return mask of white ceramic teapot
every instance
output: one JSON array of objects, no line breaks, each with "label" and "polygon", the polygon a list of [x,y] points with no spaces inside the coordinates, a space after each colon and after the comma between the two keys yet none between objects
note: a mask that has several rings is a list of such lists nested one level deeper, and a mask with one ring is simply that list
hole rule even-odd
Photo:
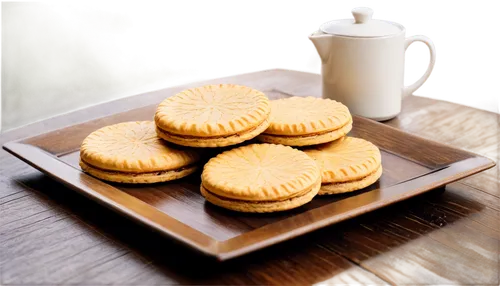
[{"label": "white ceramic teapot", "polygon": [[[402,25],[392,22],[372,19],[373,10],[369,8],[356,8],[351,11],[355,19],[335,20],[322,24],[319,30],[313,33],[309,38],[314,44],[320,56],[322,64],[322,94],[324,98],[330,98],[341,102],[348,106],[351,113],[380,121],[389,119],[398,115],[401,110],[402,97],[411,94],[421,86],[429,76],[434,66],[436,53],[432,41],[424,36],[413,36],[405,39],[405,29]],[[426,44],[430,50],[430,62],[426,72],[418,81],[409,86],[404,87],[404,72],[405,52],[409,45],[416,41],[420,41]]]}]

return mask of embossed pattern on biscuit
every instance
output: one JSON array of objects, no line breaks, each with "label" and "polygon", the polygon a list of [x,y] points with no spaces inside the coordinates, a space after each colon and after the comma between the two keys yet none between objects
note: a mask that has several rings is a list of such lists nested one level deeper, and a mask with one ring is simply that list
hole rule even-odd
[{"label": "embossed pattern on biscuit", "polygon": [[302,135],[335,130],[340,128],[347,124],[352,120],[350,112],[346,106],[333,100],[311,97],[291,97],[286,99],[272,100],[271,105],[270,125],[264,133],[278,135]]},{"label": "embossed pattern on biscuit", "polygon": [[229,84],[219,84],[187,89],[163,101],[157,109],[155,116],[155,121],[159,128],[168,132],[176,134],[202,137],[225,136],[234,134],[254,128],[260,124],[269,117],[270,111],[270,104],[268,99],[262,92],[244,86]]},{"label": "embossed pattern on biscuit", "polygon": [[181,148],[166,142],[157,137],[154,122],[150,121],[142,121],[138,122],[129,122],[121,123],[104,127],[93,132],[82,142],[80,153],[81,159],[88,164],[106,170],[138,173],[160,171],[177,169],[194,163],[199,160],[198,152],[192,149]]},{"label": "embossed pattern on biscuit", "polygon": [[309,191],[314,184],[320,180],[320,174],[319,169],[315,162],[303,152],[286,146],[270,144],[252,144],[224,152],[211,159],[205,166],[202,175],[202,185],[211,192],[227,198],[250,201],[259,201],[282,200],[299,195],[305,191]]},{"label": "embossed pattern on biscuit", "polygon": [[381,155],[379,149],[372,143],[363,139],[351,137],[344,137],[335,141],[319,145],[305,149],[304,152],[316,161],[322,173],[322,182],[327,183],[346,182],[360,179],[369,175],[378,169],[381,164]]}]

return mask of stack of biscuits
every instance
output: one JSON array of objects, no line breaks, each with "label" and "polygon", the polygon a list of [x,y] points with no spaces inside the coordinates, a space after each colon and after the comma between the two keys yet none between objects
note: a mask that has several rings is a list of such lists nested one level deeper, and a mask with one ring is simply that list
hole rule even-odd
[{"label": "stack of biscuits", "polygon": [[310,97],[293,97],[270,101],[264,93],[245,86],[230,84],[220,84],[188,89],[166,99],[158,105],[153,121],[127,122],[105,127],[91,133],[82,143],[80,155],[80,165],[82,170],[102,180],[123,183],[158,183],[178,179],[194,173],[200,166],[207,149],[223,150],[205,163],[201,176],[200,192],[209,203],[228,209],[244,212],[271,212],[288,210],[308,203],[317,195],[338,194],[362,189],[376,182],[382,174],[380,149],[364,139],[345,136],[352,128],[352,117],[347,107],[333,100]]}]

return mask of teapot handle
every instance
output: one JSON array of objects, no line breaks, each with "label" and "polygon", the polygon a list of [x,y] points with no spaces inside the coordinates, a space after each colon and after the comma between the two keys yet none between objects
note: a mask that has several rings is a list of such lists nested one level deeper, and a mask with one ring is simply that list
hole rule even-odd
[{"label": "teapot handle", "polygon": [[427,79],[430,75],[433,69],[435,63],[436,57],[436,50],[434,45],[432,41],[428,37],[420,35],[409,37],[405,39],[405,52],[409,46],[414,42],[418,41],[422,42],[428,46],[430,53],[430,61],[427,69],[423,76],[418,80],[414,83],[408,86],[404,87],[402,95],[405,96],[413,94],[420,86],[422,86]]}]

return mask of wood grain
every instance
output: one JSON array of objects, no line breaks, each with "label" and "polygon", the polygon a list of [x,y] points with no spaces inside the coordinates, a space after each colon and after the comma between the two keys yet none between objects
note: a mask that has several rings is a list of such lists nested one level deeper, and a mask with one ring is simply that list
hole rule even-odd
[{"label": "wood grain", "polygon": [[[359,192],[316,199],[302,207],[287,212],[258,215],[230,212],[206,203],[199,192],[200,174],[163,184],[128,186],[121,184],[109,184],[80,172],[78,150],[83,139],[91,132],[110,124],[147,119],[154,113],[156,105],[151,105],[69,127],[13,143],[7,143],[4,148],[21,159],[54,179],[100,203],[205,254],[213,256],[220,260],[233,258],[362,214],[422,193],[491,167],[492,163],[486,158],[412,135],[376,122],[355,116],[351,135],[371,141],[381,149],[384,172],[378,182]],[[270,95],[271,99],[287,95],[276,92]],[[214,148],[210,153],[222,151]]]},{"label": "wood grain", "polygon": [[[449,185],[443,195],[435,193],[413,199],[325,229],[222,265],[217,265],[206,261],[158,235],[125,219],[54,182],[0,149],[0,241],[8,241],[9,249],[0,242],[0,284],[83,284],[92,285],[109,283],[150,285],[157,284],[299,284],[328,283],[407,284],[423,283],[428,284],[485,284],[498,285],[498,242],[499,224],[498,169],[476,175],[462,183]],[[498,115],[449,103],[416,97],[408,97],[403,104],[403,112],[396,119],[385,123],[412,133],[497,159],[498,153]],[[187,86],[187,85],[112,102],[27,126],[1,135],[0,144],[27,137],[150,104]],[[283,70],[273,70],[205,82],[237,82],[269,91],[273,90],[295,95],[318,95],[320,76]],[[484,131],[463,129],[458,120],[443,122],[449,117],[468,118],[467,126],[475,126]],[[452,137],[471,132],[474,136],[461,136],[457,141]]]}]

